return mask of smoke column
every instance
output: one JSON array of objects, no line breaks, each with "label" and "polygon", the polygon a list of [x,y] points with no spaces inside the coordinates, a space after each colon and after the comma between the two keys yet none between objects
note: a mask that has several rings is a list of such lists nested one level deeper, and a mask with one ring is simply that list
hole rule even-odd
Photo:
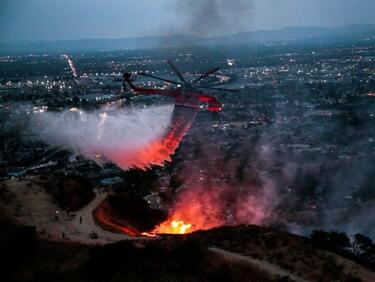
[{"label": "smoke column", "polygon": [[186,0],[178,0],[175,8],[177,13],[181,14],[182,10],[182,25],[180,30],[171,30],[174,32],[203,36],[214,36],[221,35],[224,33],[230,33],[250,30],[246,25],[253,8],[253,0],[235,0],[231,1],[221,0],[204,0],[200,1]]}]

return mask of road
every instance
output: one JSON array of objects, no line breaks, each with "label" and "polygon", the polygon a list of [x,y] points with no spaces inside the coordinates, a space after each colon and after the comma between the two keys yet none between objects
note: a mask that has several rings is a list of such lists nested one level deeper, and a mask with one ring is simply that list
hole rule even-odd
[{"label": "road", "polygon": [[289,271],[281,268],[277,265],[272,264],[265,261],[255,259],[239,254],[212,247],[208,249],[214,253],[227,259],[233,262],[243,262],[251,264],[251,265],[256,267],[263,271],[270,273],[271,275],[278,276],[282,277],[287,276],[294,281],[299,282],[308,282],[308,280],[306,280],[293,274]]},{"label": "road", "polygon": [[[25,225],[30,225],[35,226],[40,237],[55,240],[67,240],[89,244],[104,244],[129,239],[139,239],[125,234],[115,233],[104,230],[95,223],[92,212],[108,195],[104,193],[95,192],[95,199],[82,209],[68,215],[66,211],[61,210],[53,201],[52,197],[40,186],[34,183],[29,187],[30,180],[26,179],[21,181],[14,179],[5,182],[11,195],[12,200],[9,204],[1,204],[8,212],[13,219]],[[94,239],[89,236],[93,232],[97,234],[98,238]],[[55,219],[56,210],[58,213],[58,220]],[[82,217],[82,223],[80,223],[80,217]],[[63,239],[63,232],[65,236]]]}]

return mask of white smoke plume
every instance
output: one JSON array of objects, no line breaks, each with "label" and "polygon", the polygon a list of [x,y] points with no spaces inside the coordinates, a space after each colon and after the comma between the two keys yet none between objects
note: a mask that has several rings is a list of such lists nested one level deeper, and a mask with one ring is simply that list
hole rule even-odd
[{"label": "white smoke plume", "polygon": [[68,110],[61,112],[48,112],[32,116],[30,124],[32,125],[31,129],[37,136],[41,140],[52,146],[63,148],[82,155],[87,158],[101,163],[108,162],[112,162],[125,170],[134,167],[144,169],[151,166],[146,157],[141,153],[144,148],[163,137],[171,123],[174,106],[172,105],[161,106],[149,107],[145,109],[137,109],[127,112],[123,110],[116,110],[110,111],[100,110],[89,112],[77,110]]}]

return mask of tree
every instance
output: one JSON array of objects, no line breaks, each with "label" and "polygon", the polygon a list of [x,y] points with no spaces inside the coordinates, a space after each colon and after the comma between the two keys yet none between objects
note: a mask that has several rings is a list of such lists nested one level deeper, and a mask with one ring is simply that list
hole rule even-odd
[{"label": "tree", "polygon": [[351,244],[350,245],[350,240],[346,234],[341,232],[331,232],[330,235],[330,243],[331,243],[335,246],[340,249],[345,249],[350,248]]},{"label": "tree", "polygon": [[314,244],[318,246],[326,247],[329,241],[329,238],[328,233],[322,230],[314,230],[312,234],[311,233],[311,238]]},{"label": "tree", "polygon": [[361,234],[358,233],[353,236],[352,252],[357,256],[360,256],[368,253],[371,248],[373,245],[373,243],[371,239]]},{"label": "tree", "polygon": [[342,250],[346,250],[346,249],[351,247],[350,239],[348,237],[345,233],[341,233],[336,231],[334,232],[326,232],[322,230],[314,230],[311,236],[312,242],[318,246],[319,246],[330,249]]}]

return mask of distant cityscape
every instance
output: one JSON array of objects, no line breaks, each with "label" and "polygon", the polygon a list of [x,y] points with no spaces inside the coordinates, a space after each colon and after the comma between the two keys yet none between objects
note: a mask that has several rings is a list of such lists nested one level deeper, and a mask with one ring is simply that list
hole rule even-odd
[{"label": "distant cityscape", "polygon": [[[218,47],[207,49],[202,47],[177,49],[78,52],[70,54],[33,54],[0,56],[0,97],[1,133],[0,173],[1,179],[21,178],[27,175],[83,175],[101,187],[121,181],[121,170],[112,164],[102,168],[94,162],[58,149],[49,147],[36,139],[31,132],[23,129],[30,115],[42,115],[46,112],[81,108],[89,111],[104,105],[123,101],[128,89],[122,89],[122,75],[124,71],[133,72],[136,83],[149,87],[167,87],[154,80],[138,76],[135,73],[141,71],[171,79],[173,74],[165,63],[166,58],[172,59],[189,79],[193,74],[206,72],[207,65],[220,67],[222,71],[209,79],[213,85],[241,89],[239,93],[222,93],[216,94],[224,104],[223,112],[213,115],[202,109],[192,129],[169,165],[164,168],[155,168],[161,184],[152,194],[146,196],[149,202],[162,209],[160,196],[185,167],[196,168],[199,177],[181,180],[184,187],[193,186],[203,182],[207,185],[220,185],[230,183],[240,191],[244,183],[263,189],[270,184],[264,182],[264,176],[271,180],[278,197],[273,207],[278,212],[276,222],[291,225],[314,226],[321,227],[329,223],[326,216],[319,216],[319,213],[341,209],[349,209],[358,204],[375,198],[375,194],[371,188],[375,182],[375,178],[364,164],[372,163],[375,152],[375,132],[371,129],[375,120],[375,46],[371,44],[355,45],[350,44],[326,45],[314,44],[292,46],[280,44],[259,49],[246,47]],[[169,103],[168,98],[140,97],[131,98],[131,103],[123,102],[122,107],[144,107],[156,103]],[[358,222],[354,218],[352,224],[365,233],[374,236],[371,222]],[[206,156],[207,150],[213,150],[221,153]]]}]

